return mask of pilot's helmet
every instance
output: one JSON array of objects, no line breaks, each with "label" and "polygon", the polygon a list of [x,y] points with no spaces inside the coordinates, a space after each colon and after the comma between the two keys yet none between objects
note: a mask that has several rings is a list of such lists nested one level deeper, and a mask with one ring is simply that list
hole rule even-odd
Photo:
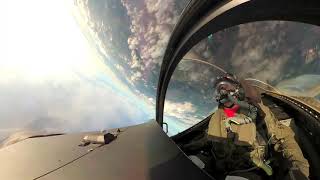
[{"label": "pilot's helmet", "polygon": [[232,95],[237,96],[238,93],[241,86],[241,85],[236,76],[230,73],[227,73],[222,76],[217,77],[214,83],[215,93],[215,95],[217,102],[224,104],[227,103],[229,94]]}]

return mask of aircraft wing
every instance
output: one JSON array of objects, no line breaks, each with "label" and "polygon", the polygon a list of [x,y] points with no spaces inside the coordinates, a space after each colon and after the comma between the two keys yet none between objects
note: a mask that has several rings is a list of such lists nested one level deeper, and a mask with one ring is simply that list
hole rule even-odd
[{"label": "aircraft wing", "polygon": [[[137,179],[141,180],[146,179],[207,179],[211,179],[208,175],[194,164],[175,144],[163,131],[155,121],[151,121],[144,124],[125,128],[121,128],[117,138],[108,144],[103,145],[93,144],[85,146],[79,146],[84,136],[91,133],[83,133],[33,138],[27,139],[0,149],[0,179],[12,180],[45,179],[60,180],[65,179],[70,180],[77,179],[75,180],[93,179],[97,180],[114,179],[120,180]],[[116,133],[117,129],[107,132]]]}]

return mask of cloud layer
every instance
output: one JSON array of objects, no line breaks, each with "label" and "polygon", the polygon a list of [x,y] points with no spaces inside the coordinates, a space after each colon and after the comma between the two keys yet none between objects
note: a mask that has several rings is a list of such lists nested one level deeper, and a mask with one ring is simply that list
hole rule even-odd
[{"label": "cloud layer", "polygon": [[132,76],[137,78],[133,78],[130,80],[135,81],[141,78],[148,80],[149,79],[150,71],[159,71],[159,66],[167,44],[169,40],[174,25],[177,21],[180,12],[177,11],[176,6],[176,0],[167,0],[163,1],[159,0],[123,0],[121,1],[126,9],[131,22],[130,27],[131,34],[128,40],[128,45],[131,52],[131,67],[136,73]]},{"label": "cloud layer", "polygon": [[41,83],[31,83],[20,81],[11,81],[6,83],[0,82],[2,88],[0,90],[0,101],[2,102],[0,106],[0,126],[3,132],[2,136],[6,133],[4,129],[21,130],[19,129],[45,130],[59,132],[70,132],[81,131],[98,130],[136,124],[146,121],[149,114],[139,107],[136,103],[132,103],[129,97],[122,96],[117,93],[110,87],[103,85],[99,86],[95,83],[93,84],[77,79],[67,82],[59,82],[49,81]]},{"label": "cloud layer", "polygon": [[[10,41],[5,42],[6,52],[0,54],[0,128],[0,140],[12,132],[24,130],[44,130],[58,132],[68,132],[98,130],[131,125],[144,122],[150,119],[152,113],[146,102],[133,92],[113,70],[113,66],[107,66],[103,62],[112,60],[110,52],[91,34],[89,29],[84,29],[82,24],[85,20],[75,22],[70,12],[69,6],[73,8],[73,2],[55,1],[48,6],[47,2],[40,0],[33,3],[29,2],[17,7],[19,11],[9,10],[5,27],[8,28],[7,35]],[[16,2],[10,1],[8,8],[13,10]],[[22,34],[21,29],[22,24],[28,27]],[[41,12],[41,16],[35,12]]]},{"label": "cloud layer", "polygon": [[221,66],[226,70],[237,74],[242,77],[252,77],[274,84],[284,79],[307,73],[320,73],[320,67],[318,62],[320,58],[320,35],[319,28],[315,26],[299,23],[279,21],[268,21],[264,22],[258,22],[239,25],[214,34],[210,37],[205,39],[195,46],[192,51],[203,59]]}]

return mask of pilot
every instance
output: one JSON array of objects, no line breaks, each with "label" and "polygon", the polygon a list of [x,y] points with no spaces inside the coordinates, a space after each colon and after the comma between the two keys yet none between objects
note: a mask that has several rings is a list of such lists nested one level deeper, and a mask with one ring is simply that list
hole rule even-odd
[{"label": "pilot", "polygon": [[[263,104],[257,92],[243,81],[239,81],[236,76],[228,73],[217,78],[214,84],[216,97],[218,104],[218,110],[212,115],[208,128],[207,135],[208,140],[213,143],[213,150],[216,169],[229,172],[227,174],[237,173],[241,172],[245,169],[249,169],[255,167],[264,170],[266,174],[270,176],[274,173],[270,165],[269,157],[267,151],[270,144],[275,152],[279,152],[283,157],[287,159],[290,167],[289,171],[297,177],[306,179],[309,175],[309,166],[308,162],[304,157],[300,148],[294,138],[294,133],[290,128],[279,123],[275,118],[270,109]],[[265,124],[266,130],[256,124]]]},{"label": "pilot", "polygon": [[227,131],[230,132],[231,130],[231,122],[239,125],[251,123],[256,120],[257,116],[257,110],[256,106],[252,105],[245,101],[244,102],[245,96],[244,91],[241,84],[237,81],[235,76],[228,73],[223,76],[217,78],[214,85],[215,89],[216,99],[219,104],[219,107],[223,109],[225,116],[226,114],[226,118],[224,121]]}]

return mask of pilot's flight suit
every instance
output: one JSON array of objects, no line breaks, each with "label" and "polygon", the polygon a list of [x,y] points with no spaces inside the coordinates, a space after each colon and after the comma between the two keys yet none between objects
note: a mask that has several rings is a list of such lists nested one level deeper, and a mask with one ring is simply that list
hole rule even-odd
[{"label": "pilot's flight suit", "polygon": [[287,159],[292,165],[292,169],[298,169],[302,174],[305,178],[309,176],[309,164],[307,159],[305,159],[301,150],[294,137],[296,135],[295,134],[291,128],[280,123],[275,117],[268,107],[260,103],[259,105],[264,112],[265,112],[265,116],[264,120],[268,130],[268,136],[271,137],[270,140],[274,146],[274,150],[283,154],[283,157]]},{"label": "pilot's flight suit", "polygon": [[[258,166],[264,170],[270,175],[272,174],[272,169],[264,162],[265,158],[267,143],[272,143],[275,151],[282,153],[284,158],[288,159],[292,163],[292,167],[297,168],[302,173],[304,177],[308,177],[309,173],[309,166],[308,161],[304,158],[300,148],[294,138],[294,133],[290,128],[280,124],[277,121],[269,108],[260,103],[259,105],[265,114],[264,120],[268,130],[268,138],[267,142],[262,140],[261,136],[256,129],[255,123],[253,123],[238,125],[231,122],[232,136],[227,131],[225,121],[227,118],[222,107],[215,112],[211,118],[208,130],[208,139],[213,142],[215,150],[217,162],[216,167],[224,170],[251,167],[254,165]],[[246,116],[240,112],[237,116]]]},{"label": "pilot's flight suit", "polygon": [[[265,168],[266,172],[271,175],[273,170],[264,163],[265,146],[261,146],[262,142],[258,142],[256,138],[258,136],[257,133],[255,123],[250,123],[246,124],[238,125],[234,123],[230,123],[232,132],[227,132],[226,127],[225,121],[227,118],[221,107],[212,116],[209,124],[208,133],[208,139],[213,142],[213,146],[217,161],[216,165],[218,169],[231,170],[243,169],[252,167],[255,163],[259,164]],[[245,116],[242,114],[237,114],[238,117]]]}]

